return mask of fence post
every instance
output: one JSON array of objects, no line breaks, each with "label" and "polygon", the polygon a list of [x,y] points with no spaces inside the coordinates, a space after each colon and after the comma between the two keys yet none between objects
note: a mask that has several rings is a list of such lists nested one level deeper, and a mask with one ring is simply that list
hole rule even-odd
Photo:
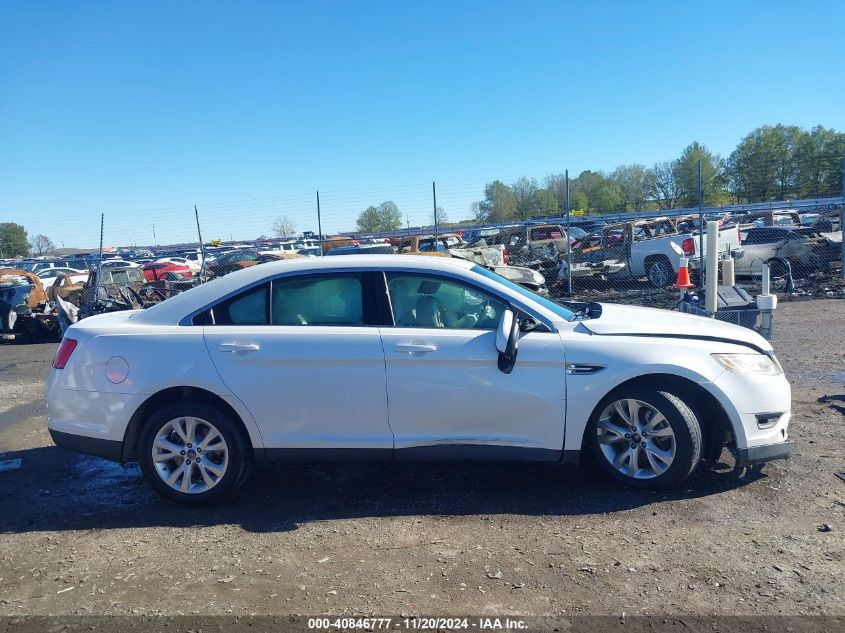
[{"label": "fence post", "polygon": [[[842,174],[842,178],[840,216],[840,224],[839,229],[845,236],[845,157],[843,157]],[[841,244],[841,252],[842,274],[843,279],[845,279],[845,240],[843,240]]]},{"label": "fence post", "polygon": [[565,172],[565,189],[566,211],[566,229],[567,251],[567,284],[568,294],[572,295],[572,241],[570,237],[571,217],[570,192],[569,184],[568,169]]},{"label": "fence post", "polygon": [[437,205],[436,200],[436,188],[434,180],[432,183],[433,204],[434,212],[434,252],[437,252],[438,221]]},{"label": "fence post", "polygon": [[101,273],[103,250],[104,217],[104,213],[101,213],[101,223],[99,247],[99,257],[98,262],[94,296],[92,306],[92,312],[98,301],[99,297],[99,290],[101,277]]},{"label": "fence post", "polygon": [[205,272],[206,258],[204,244],[203,239],[201,233],[200,224],[198,216],[198,211],[196,203],[194,206],[195,212],[195,217],[197,226],[198,236],[199,241],[202,260],[200,272],[200,283],[205,283]]},{"label": "fence post", "polygon": [[321,216],[320,199],[319,192],[317,189],[316,196],[317,208],[318,230],[319,254],[321,257],[323,254],[323,237],[321,225]]},{"label": "fence post", "polygon": [[704,246],[704,237],[705,233],[703,209],[702,182],[702,163],[699,159],[697,168],[698,194],[699,226],[699,272],[702,285],[705,279]]}]

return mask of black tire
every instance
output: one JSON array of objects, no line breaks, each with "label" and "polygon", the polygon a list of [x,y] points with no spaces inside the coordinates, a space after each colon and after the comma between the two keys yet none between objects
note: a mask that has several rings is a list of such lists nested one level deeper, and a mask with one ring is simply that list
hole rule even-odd
[{"label": "black tire", "polygon": [[[207,403],[202,401],[187,398],[170,404],[152,414],[146,422],[140,434],[138,448],[139,460],[142,472],[147,481],[157,493],[166,498],[188,506],[200,506],[214,503],[235,492],[247,479],[251,471],[253,462],[251,445],[242,428],[227,414]],[[188,493],[177,490],[166,483],[157,470],[152,456],[153,444],[160,429],[170,421],[185,416],[198,418],[212,424],[224,438],[228,451],[228,460],[225,472],[219,479],[214,486],[202,492]]]},{"label": "black tire", "polygon": [[[702,452],[702,434],[700,425],[692,409],[685,401],[685,394],[681,392],[676,393],[647,386],[630,386],[616,390],[604,398],[596,408],[587,427],[589,452],[602,472],[612,479],[628,486],[644,489],[664,490],[678,487],[687,479],[699,464]],[[670,466],[660,474],[650,478],[642,479],[633,477],[621,472],[610,462],[598,440],[599,420],[603,412],[617,400],[636,400],[651,406],[664,416],[674,436],[674,457]],[[629,440],[625,440],[623,449],[627,450]]]},{"label": "black tire", "polygon": [[651,257],[646,263],[646,272],[650,285],[655,288],[664,288],[673,283],[676,278],[675,272],[667,258],[663,256]]}]

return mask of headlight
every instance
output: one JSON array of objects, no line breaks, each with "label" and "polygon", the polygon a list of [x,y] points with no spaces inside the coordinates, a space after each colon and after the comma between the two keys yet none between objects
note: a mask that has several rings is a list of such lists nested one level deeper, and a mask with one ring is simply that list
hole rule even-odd
[{"label": "headlight", "polygon": [[759,353],[732,353],[728,354],[711,354],[712,358],[722,366],[731,371],[739,373],[754,373],[768,375],[778,375],[783,373],[782,368],[774,356],[770,356]]}]

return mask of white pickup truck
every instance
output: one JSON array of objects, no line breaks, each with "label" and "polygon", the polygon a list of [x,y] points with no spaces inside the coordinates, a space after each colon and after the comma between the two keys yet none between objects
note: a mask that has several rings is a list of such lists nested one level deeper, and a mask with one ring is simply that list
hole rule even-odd
[{"label": "white pickup truck", "polygon": [[[674,283],[677,277],[680,256],[673,246],[673,242],[688,257],[691,273],[699,270],[699,256],[702,252],[706,255],[706,234],[702,240],[697,230],[689,230],[693,226],[697,226],[697,220],[660,217],[602,227],[603,250],[616,254],[627,263],[627,268],[613,276],[639,278],[646,277],[653,287],[662,288]],[[719,232],[719,252],[721,257],[729,251],[735,253],[741,252],[741,239],[738,226],[722,226]]]}]

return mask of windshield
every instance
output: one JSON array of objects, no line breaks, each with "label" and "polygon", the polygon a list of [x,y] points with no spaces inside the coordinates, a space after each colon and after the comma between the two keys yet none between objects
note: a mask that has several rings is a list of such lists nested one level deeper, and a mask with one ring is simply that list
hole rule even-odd
[{"label": "windshield", "polygon": [[490,279],[515,291],[526,298],[538,304],[551,311],[562,319],[569,321],[573,319],[575,315],[572,311],[557,303],[543,297],[531,291],[524,287],[514,283],[499,275],[481,266],[477,265],[472,268],[473,271]]}]

